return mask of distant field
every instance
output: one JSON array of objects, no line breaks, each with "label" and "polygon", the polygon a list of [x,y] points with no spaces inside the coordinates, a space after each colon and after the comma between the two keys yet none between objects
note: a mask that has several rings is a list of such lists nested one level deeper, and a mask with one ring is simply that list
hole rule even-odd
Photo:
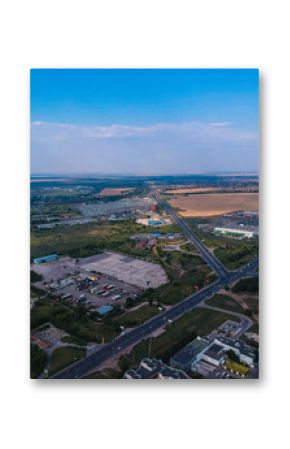
[{"label": "distant field", "polygon": [[219,191],[224,190],[223,188],[207,187],[201,187],[199,188],[186,188],[167,190],[163,193],[172,194],[179,194],[198,193],[205,193],[215,191]]},{"label": "distant field", "polygon": [[104,197],[105,196],[112,196],[117,195],[115,196],[121,195],[123,194],[131,191],[135,189],[133,188],[103,188],[99,194],[99,195]]},{"label": "distant field", "polygon": [[198,194],[190,196],[179,196],[170,200],[170,204],[175,208],[180,209],[180,215],[187,217],[203,217],[221,215],[235,211],[242,210],[258,210],[258,193],[223,193],[221,194]]}]

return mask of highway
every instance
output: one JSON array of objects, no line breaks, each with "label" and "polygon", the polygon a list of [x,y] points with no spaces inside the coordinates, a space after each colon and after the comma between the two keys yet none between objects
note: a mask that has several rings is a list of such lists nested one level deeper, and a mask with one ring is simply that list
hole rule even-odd
[{"label": "highway", "polygon": [[255,260],[236,271],[228,271],[223,265],[192,232],[188,225],[183,221],[167,203],[160,201],[156,195],[155,197],[161,207],[169,214],[170,214],[176,223],[199,250],[200,254],[203,258],[213,269],[219,275],[218,280],[186,298],[167,311],[163,312],[128,332],[118,337],[112,342],[107,344],[100,349],[54,375],[51,379],[69,379],[80,378],[106,361],[125,349],[137,343],[154,332],[164,327],[165,324],[180,317],[185,313],[190,311],[206,299],[210,298],[222,288],[248,275],[253,275],[258,266],[258,260]]},{"label": "highway", "polygon": [[105,361],[116,355],[127,347],[137,343],[154,332],[163,327],[170,320],[174,320],[180,317],[185,313],[191,310],[204,300],[209,298],[216,293],[222,288],[231,283],[236,281],[252,272],[258,267],[258,259],[234,272],[228,273],[226,278],[221,278],[212,284],[202,289],[178,303],[169,310],[163,312],[142,324],[138,327],[121,336],[94,353],[92,353],[84,359],[72,365],[56,374],[51,378],[60,379],[67,379],[80,378],[90,371],[96,368]]},{"label": "highway", "polygon": [[193,232],[186,222],[179,217],[175,211],[166,201],[160,200],[156,193],[154,191],[153,195],[155,199],[158,203],[160,207],[162,207],[167,214],[170,215],[178,227],[182,230],[185,235],[195,246],[198,250],[201,256],[208,264],[218,275],[221,278],[227,278],[229,272],[215,255],[210,252],[206,246]]}]

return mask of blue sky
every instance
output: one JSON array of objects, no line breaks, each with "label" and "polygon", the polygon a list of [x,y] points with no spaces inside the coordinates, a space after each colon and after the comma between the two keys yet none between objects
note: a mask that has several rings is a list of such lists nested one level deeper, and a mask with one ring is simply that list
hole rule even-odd
[{"label": "blue sky", "polygon": [[95,69],[91,70],[33,69],[31,75],[31,172],[81,172],[150,174],[189,173],[215,171],[258,171],[258,71],[250,69],[232,70],[225,69],[183,70],[125,70]]}]

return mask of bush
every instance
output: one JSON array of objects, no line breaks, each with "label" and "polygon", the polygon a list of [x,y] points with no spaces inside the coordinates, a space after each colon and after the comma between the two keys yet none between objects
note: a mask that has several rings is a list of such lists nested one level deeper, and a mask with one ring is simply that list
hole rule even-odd
[{"label": "bush", "polygon": [[256,275],[256,277],[245,278],[240,280],[232,289],[233,292],[245,292],[243,291],[250,292],[258,292],[259,286],[259,279]]}]

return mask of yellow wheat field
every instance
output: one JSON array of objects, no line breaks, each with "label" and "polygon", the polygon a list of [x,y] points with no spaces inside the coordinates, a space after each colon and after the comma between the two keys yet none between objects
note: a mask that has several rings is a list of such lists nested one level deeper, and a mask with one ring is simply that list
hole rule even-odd
[{"label": "yellow wheat field", "polygon": [[204,217],[220,215],[241,210],[257,210],[259,206],[259,197],[258,193],[224,193],[222,194],[197,194],[190,196],[178,196],[170,200],[170,204],[175,208],[178,208],[181,216],[188,217]]}]

